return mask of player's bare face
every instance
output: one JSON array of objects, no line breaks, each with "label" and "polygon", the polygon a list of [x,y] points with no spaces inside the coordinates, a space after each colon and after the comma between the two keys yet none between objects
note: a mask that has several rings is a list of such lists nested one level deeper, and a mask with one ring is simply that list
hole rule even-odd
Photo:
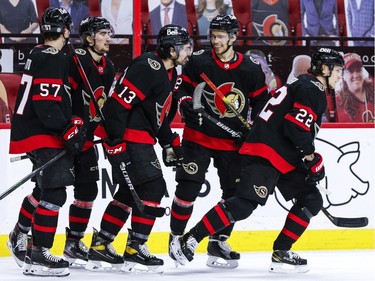
[{"label": "player's bare face", "polygon": [[182,49],[179,52],[179,56],[176,62],[179,65],[184,65],[188,62],[190,57],[192,53],[192,44],[188,43],[188,44],[183,45]]},{"label": "player's bare face", "polygon": [[111,41],[112,35],[111,31],[104,29],[96,32],[95,37],[95,49],[100,53],[105,53],[109,52],[109,45]]},{"label": "player's bare face", "polygon": [[212,30],[211,29],[209,38],[215,53],[218,57],[226,52],[228,48],[228,44],[230,44],[229,35],[226,31],[214,30]]},{"label": "player's bare face", "polygon": [[337,83],[341,80],[342,80],[342,75],[343,71],[342,67],[335,65],[331,73],[331,75],[328,80],[329,82],[329,86],[333,89],[334,89]]}]

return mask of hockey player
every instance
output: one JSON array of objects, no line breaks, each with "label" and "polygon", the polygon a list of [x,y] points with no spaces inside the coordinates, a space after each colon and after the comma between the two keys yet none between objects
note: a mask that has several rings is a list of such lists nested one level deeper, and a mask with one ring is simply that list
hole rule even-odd
[{"label": "hockey player", "polygon": [[315,151],[314,140],[321,124],[321,119],[327,105],[325,91],[334,88],[335,84],[341,79],[344,62],[342,56],[337,52],[328,48],[319,48],[313,55],[309,73],[300,76],[276,91],[254,122],[250,133],[239,151],[243,155],[241,177],[236,190],[236,195],[218,204],[207,213],[192,229],[179,239],[173,239],[171,249],[173,254],[182,265],[192,260],[198,243],[206,236],[216,233],[234,222],[245,219],[251,215],[258,205],[265,205],[269,195],[273,193],[276,185],[286,201],[295,199],[295,203],[288,213],[285,224],[273,245],[272,263],[269,271],[274,272],[308,272],[307,260],[302,258],[291,250],[292,245],[298,240],[308,226],[311,218],[319,213],[323,202],[316,183],[324,178],[325,174],[322,156]]},{"label": "hockey player", "polygon": [[[240,53],[234,51],[233,46],[237,38],[238,28],[238,21],[233,15],[215,16],[210,25],[210,39],[212,50],[194,52],[193,56],[182,72],[182,82],[178,92],[179,107],[185,122],[183,137],[184,157],[183,164],[177,168],[176,179],[178,183],[172,205],[170,225],[171,229],[170,242],[176,237],[182,235],[193,211],[193,205],[205,180],[205,175],[212,158],[218,173],[223,202],[234,195],[234,182],[239,178],[240,164],[238,151],[240,147],[240,139],[236,139],[221,128],[201,117],[193,108],[192,98],[195,86],[204,80],[200,77],[202,73],[206,74],[229,100],[246,121],[250,106],[252,110],[252,119],[256,116],[269,98],[265,77],[259,63]],[[220,232],[210,237],[207,249],[209,255],[206,265],[211,267],[236,268],[241,255],[233,250],[226,241],[230,235],[234,225],[232,224]],[[225,125],[237,131],[242,131],[245,135],[248,131],[231,110],[227,110],[223,102],[207,84],[201,99],[202,106],[208,114],[218,119]],[[169,254],[173,260],[173,255]]]},{"label": "hockey player", "polygon": [[[83,148],[81,153],[76,156],[75,163],[75,173],[76,177],[74,187],[74,202],[70,205],[69,214],[69,228],[66,228],[66,242],[64,250],[64,257],[69,261],[71,266],[82,266],[86,264],[88,249],[81,240],[84,236],[89,220],[94,201],[97,197],[98,191],[97,181],[99,180],[99,172],[97,154],[93,143],[94,133],[98,126],[100,118],[92,101],[90,103],[90,97],[77,67],[76,62],[71,61],[70,66],[69,77],[73,89],[72,94],[73,114],[79,116],[83,119],[88,121],[87,130],[87,140]],[[76,49],[75,51],[90,84],[99,107],[103,105],[109,93],[115,77],[115,69],[113,64],[106,54],[109,52],[109,46],[111,39],[114,35],[113,28],[107,19],[100,17],[89,17],[81,21],[79,31],[83,44],[82,48]]]},{"label": "hockey player", "polygon": [[[166,184],[163,177],[159,161],[153,147],[157,140],[163,148],[163,160],[167,166],[178,164],[182,157],[179,136],[171,131],[167,116],[171,105],[172,95],[177,78],[176,65],[185,65],[191,55],[192,47],[190,36],[184,28],[176,25],[166,25],[159,32],[157,41],[158,45],[156,53],[145,53],[131,62],[129,66],[118,80],[113,92],[103,107],[103,112],[106,120],[105,125],[108,137],[104,144],[108,158],[112,166],[112,175],[114,183],[119,183],[119,188],[108,205],[102,217],[100,233],[95,230],[89,253],[89,261],[85,269],[96,270],[105,266],[129,272],[139,271],[160,272],[160,267],[164,264],[163,260],[151,255],[146,244],[155,222],[155,217],[143,213],[137,208],[120,168],[121,163],[128,164],[126,168],[132,183],[144,205],[152,206],[158,206],[166,190]],[[129,232],[125,250],[123,257],[117,254],[111,244],[131,214],[131,228]]]},{"label": "hockey player", "polygon": [[[34,168],[38,168],[66,149],[67,153],[36,176],[37,185],[32,194],[24,199],[20,213],[19,221],[9,236],[8,246],[21,265],[24,256],[23,271],[24,275],[55,276],[69,276],[69,263],[60,257],[53,256],[50,252],[53,242],[58,222],[59,209],[63,206],[66,200],[66,186],[74,184],[73,162],[75,154],[80,152],[85,140],[85,127],[80,128],[83,120],[79,118],[72,119],[72,112],[68,74],[69,61],[61,50],[68,41],[72,22],[71,17],[66,10],[59,8],[48,8],[43,15],[41,21],[41,28],[44,44],[33,48],[26,62],[16,102],[11,128],[10,153],[28,153],[33,163]],[[26,256],[25,241],[31,226],[32,242]],[[32,226],[29,222],[32,215]]]}]

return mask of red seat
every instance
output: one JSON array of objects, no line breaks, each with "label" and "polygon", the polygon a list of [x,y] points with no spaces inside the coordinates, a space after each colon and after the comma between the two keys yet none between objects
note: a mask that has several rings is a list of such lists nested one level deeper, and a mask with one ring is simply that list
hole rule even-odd
[{"label": "red seat", "polygon": [[[302,31],[301,14],[300,1],[289,0],[288,2],[289,16],[289,26],[290,36],[302,36]],[[298,39],[295,43],[295,45],[302,45],[302,41]]]},{"label": "red seat", "polygon": [[[21,75],[20,74],[12,73],[0,73],[0,81],[2,82],[2,86],[0,83],[0,96],[2,108],[0,108],[0,115],[3,115],[0,119],[1,122],[7,122],[10,117],[11,117],[12,113],[14,110],[17,94],[21,79]],[[9,117],[5,116],[8,113]]]},{"label": "red seat", "polygon": [[92,16],[101,16],[101,13],[100,0],[91,0],[86,2],[88,2],[89,11],[89,15]]},{"label": "red seat", "polygon": [[[251,1],[247,0],[235,0],[237,1],[232,1],[233,8],[233,12],[237,19],[239,23],[239,35],[248,36],[252,36],[252,30],[251,9]],[[251,40],[237,40],[237,44],[242,45],[246,43],[247,45],[251,45]]]},{"label": "red seat", "polygon": [[[347,35],[346,17],[346,13],[345,9],[344,0],[337,0],[337,21],[338,33],[339,37],[346,37]],[[348,41],[344,41],[344,46],[346,46],[348,45]]]},{"label": "red seat", "polygon": [[50,1],[48,0],[39,0],[34,2],[36,2],[37,13],[39,21],[40,23],[41,21],[42,16],[45,11],[50,5]]}]

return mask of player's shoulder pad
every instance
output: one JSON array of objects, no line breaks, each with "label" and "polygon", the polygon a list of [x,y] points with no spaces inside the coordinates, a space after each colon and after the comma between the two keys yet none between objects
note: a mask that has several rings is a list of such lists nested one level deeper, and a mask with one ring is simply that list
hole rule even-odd
[{"label": "player's shoulder pad", "polygon": [[157,56],[153,53],[145,53],[139,57],[137,58],[140,60],[137,60],[139,66],[145,66],[149,69],[156,71],[160,71],[158,70],[162,69],[162,60]]}]

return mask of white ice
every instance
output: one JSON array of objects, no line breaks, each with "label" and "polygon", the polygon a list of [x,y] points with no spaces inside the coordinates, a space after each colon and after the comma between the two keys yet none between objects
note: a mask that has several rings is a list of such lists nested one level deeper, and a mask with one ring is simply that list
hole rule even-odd
[{"label": "white ice", "polygon": [[190,263],[185,266],[180,266],[176,268],[173,261],[166,255],[157,255],[165,260],[164,273],[160,274],[141,274],[133,275],[123,273],[105,272],[92,272],[81,269],[70,269],[70,276],[60,278],[52,277],[36,277],[24,276],[21,269],[18,267],[11,257],[0,258],[0,280],[56,280],[104,280],[106,279],[111,281],[122,280],[143,281],[141,280],[186,281],[192,281],[197,280],[212,281],[229,280],[233,281],[250,280],[267,280],[288,281],[292,280],[349,281],[357,280],[364,281],[368,280],[375,281],[375,249],[373,250],[327,251],[297,251],[300,255],[308,260],[310,271],[302,274],[277,274],[268,272],[271,253],[267,252],[260,252],[242,253],[239,267],[235,269],[214,269],[206,267],[205,263],[207,256],[204,254],[196,254],[195,259]]}]

